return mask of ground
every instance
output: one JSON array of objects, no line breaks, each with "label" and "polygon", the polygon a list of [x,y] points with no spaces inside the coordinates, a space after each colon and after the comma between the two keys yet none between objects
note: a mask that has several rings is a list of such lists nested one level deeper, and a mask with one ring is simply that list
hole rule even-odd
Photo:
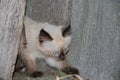
[{"label": "ground", "polygon": [[[27,72],[15,72],[13,78],[13,80],[56,80],[56,76],[63,76],[67,75],[59,70],[52,68],[45,63],[44,61],[40,61],[39,64],[40,68],[39,66],[40,69],[38,69],[44,73],[44,76],[40,78],[31,78],[25,73]],[[61,79],[62,80],[76,80],[72,78],[74,77],[69,77],[71,78]]]}]

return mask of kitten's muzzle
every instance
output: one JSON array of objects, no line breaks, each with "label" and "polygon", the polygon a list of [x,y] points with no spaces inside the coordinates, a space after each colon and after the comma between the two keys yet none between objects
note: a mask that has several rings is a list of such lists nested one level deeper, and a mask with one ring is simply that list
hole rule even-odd
[{"label": "kitten's muzzle", "polygon": [[65,55],[67,55],[69,51],[69,50],[65,51],[66,52],[62,51],[59,56],[60,61],[61,60],[65,60]]},{"label": "kitten's muzzle", "polygon": [[63,53],[62,52],[59,56],[60,61],[61,60],[65,60],[65,54]]}]

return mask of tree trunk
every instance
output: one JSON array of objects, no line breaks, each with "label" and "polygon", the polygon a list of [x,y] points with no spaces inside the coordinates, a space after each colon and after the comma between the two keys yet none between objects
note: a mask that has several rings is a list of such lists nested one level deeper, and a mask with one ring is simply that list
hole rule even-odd
[{"label": "tree trunk", "polygon": [[42,22],[48,22],[54,24],[59,25],[63,24],[66,25],[70,24],[70,8],[71,6],[70,1],[72,0],[28,0],[27,2],[26,15],[27,15],[29,16],[35,20]]},{"label": "tree trunk", "polygon": [[74,41],[73,39],[72,49],[72,53],[74,53],[70,55],[70,59],[72,63],[73,64],[77,67],[78,67],[81,72],[81,76],[83,76],[90,79],[91,80],[120,80],[120,38],[120,0],[73,0],[72,14],[71,21],[73,29]]},{"label": "tree trunk", "polygon": [[15,63],[18,50],[18,45],[19,41],[22,28],[22,23],[24,14],[25,6],[25,0],[0,0],[0,78],[6,80],[12,80],[12,74],[14,69],[14,65]]}]

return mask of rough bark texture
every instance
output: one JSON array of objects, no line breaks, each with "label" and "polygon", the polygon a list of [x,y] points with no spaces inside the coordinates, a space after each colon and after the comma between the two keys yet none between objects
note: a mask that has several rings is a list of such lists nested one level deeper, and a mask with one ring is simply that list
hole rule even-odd
[{"label": "rough bark texture", "polygon": [[73,0],[72,15],[71,20],[73,28],[74,39],[72,47],[72,53],[74,54],[71,54],[70,59],[75,66],[78,67],[81,72],[81,75],[90,79],[91,80],[120,80],[120,38],[120,0]]},{"label": "rough bark texture", "polygon": [[24,13],[25,5],[25,0],[0,0],[0,78],[6,80],[10,80],[12,79],[12,75],[14,68],[14,66],[17,54],[18,49],[17,49],[18,47],[19,39],[22,27],[22,22]]},{"label": "rough bark texture", "polygon": [[[75,67],[79,68],[82,77],[88,78],[91,80],[120,80],[120,54],[120,6],[120,1],[118,0],[71,0],[28,0],[27,5],[27,15],[31,16],[35,20],[44,22],[45,21],[55,24],[65,24],[70,22],[70,14],[71,14],[71,24],[73,29],[73,40],[72,45],[71,52],[69,60]],[[71,13],[70,12],[69,8],[72,3]]]},{"label": "rough bark texture", "polygon": [[70,4],[70,0],[27,0],[27,3],[26,14],[31,17],[35,20],[43,22],[47,22],[58,25],[63,24],[65,24],[66,25],[70,23],[70,18],[69,20],[70,16],[69,18],[70,14],[70,10],[69,12],[70,8],[69,10],[70,7],[69,2]]}]

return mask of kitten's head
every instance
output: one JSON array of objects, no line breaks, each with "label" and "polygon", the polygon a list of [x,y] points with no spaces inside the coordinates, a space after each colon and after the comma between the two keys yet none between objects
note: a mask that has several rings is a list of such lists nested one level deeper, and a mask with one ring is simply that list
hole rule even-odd
[{"label": "kitten's head", "polygon": [[66,27],[62,26],[59,26],[49,25],[49,27],[44,27],[44,28],[40,30],[39,39],[39,46],[40,44],[39,48],[43,53],[48,55],[49,56],[53,56],[58,58],[62,60],[66,59],[65,58],[65,55],[68,53],[70,44],[71,42],[71,37],[72,39],[71,34],[71,27],[70,25]]}]

